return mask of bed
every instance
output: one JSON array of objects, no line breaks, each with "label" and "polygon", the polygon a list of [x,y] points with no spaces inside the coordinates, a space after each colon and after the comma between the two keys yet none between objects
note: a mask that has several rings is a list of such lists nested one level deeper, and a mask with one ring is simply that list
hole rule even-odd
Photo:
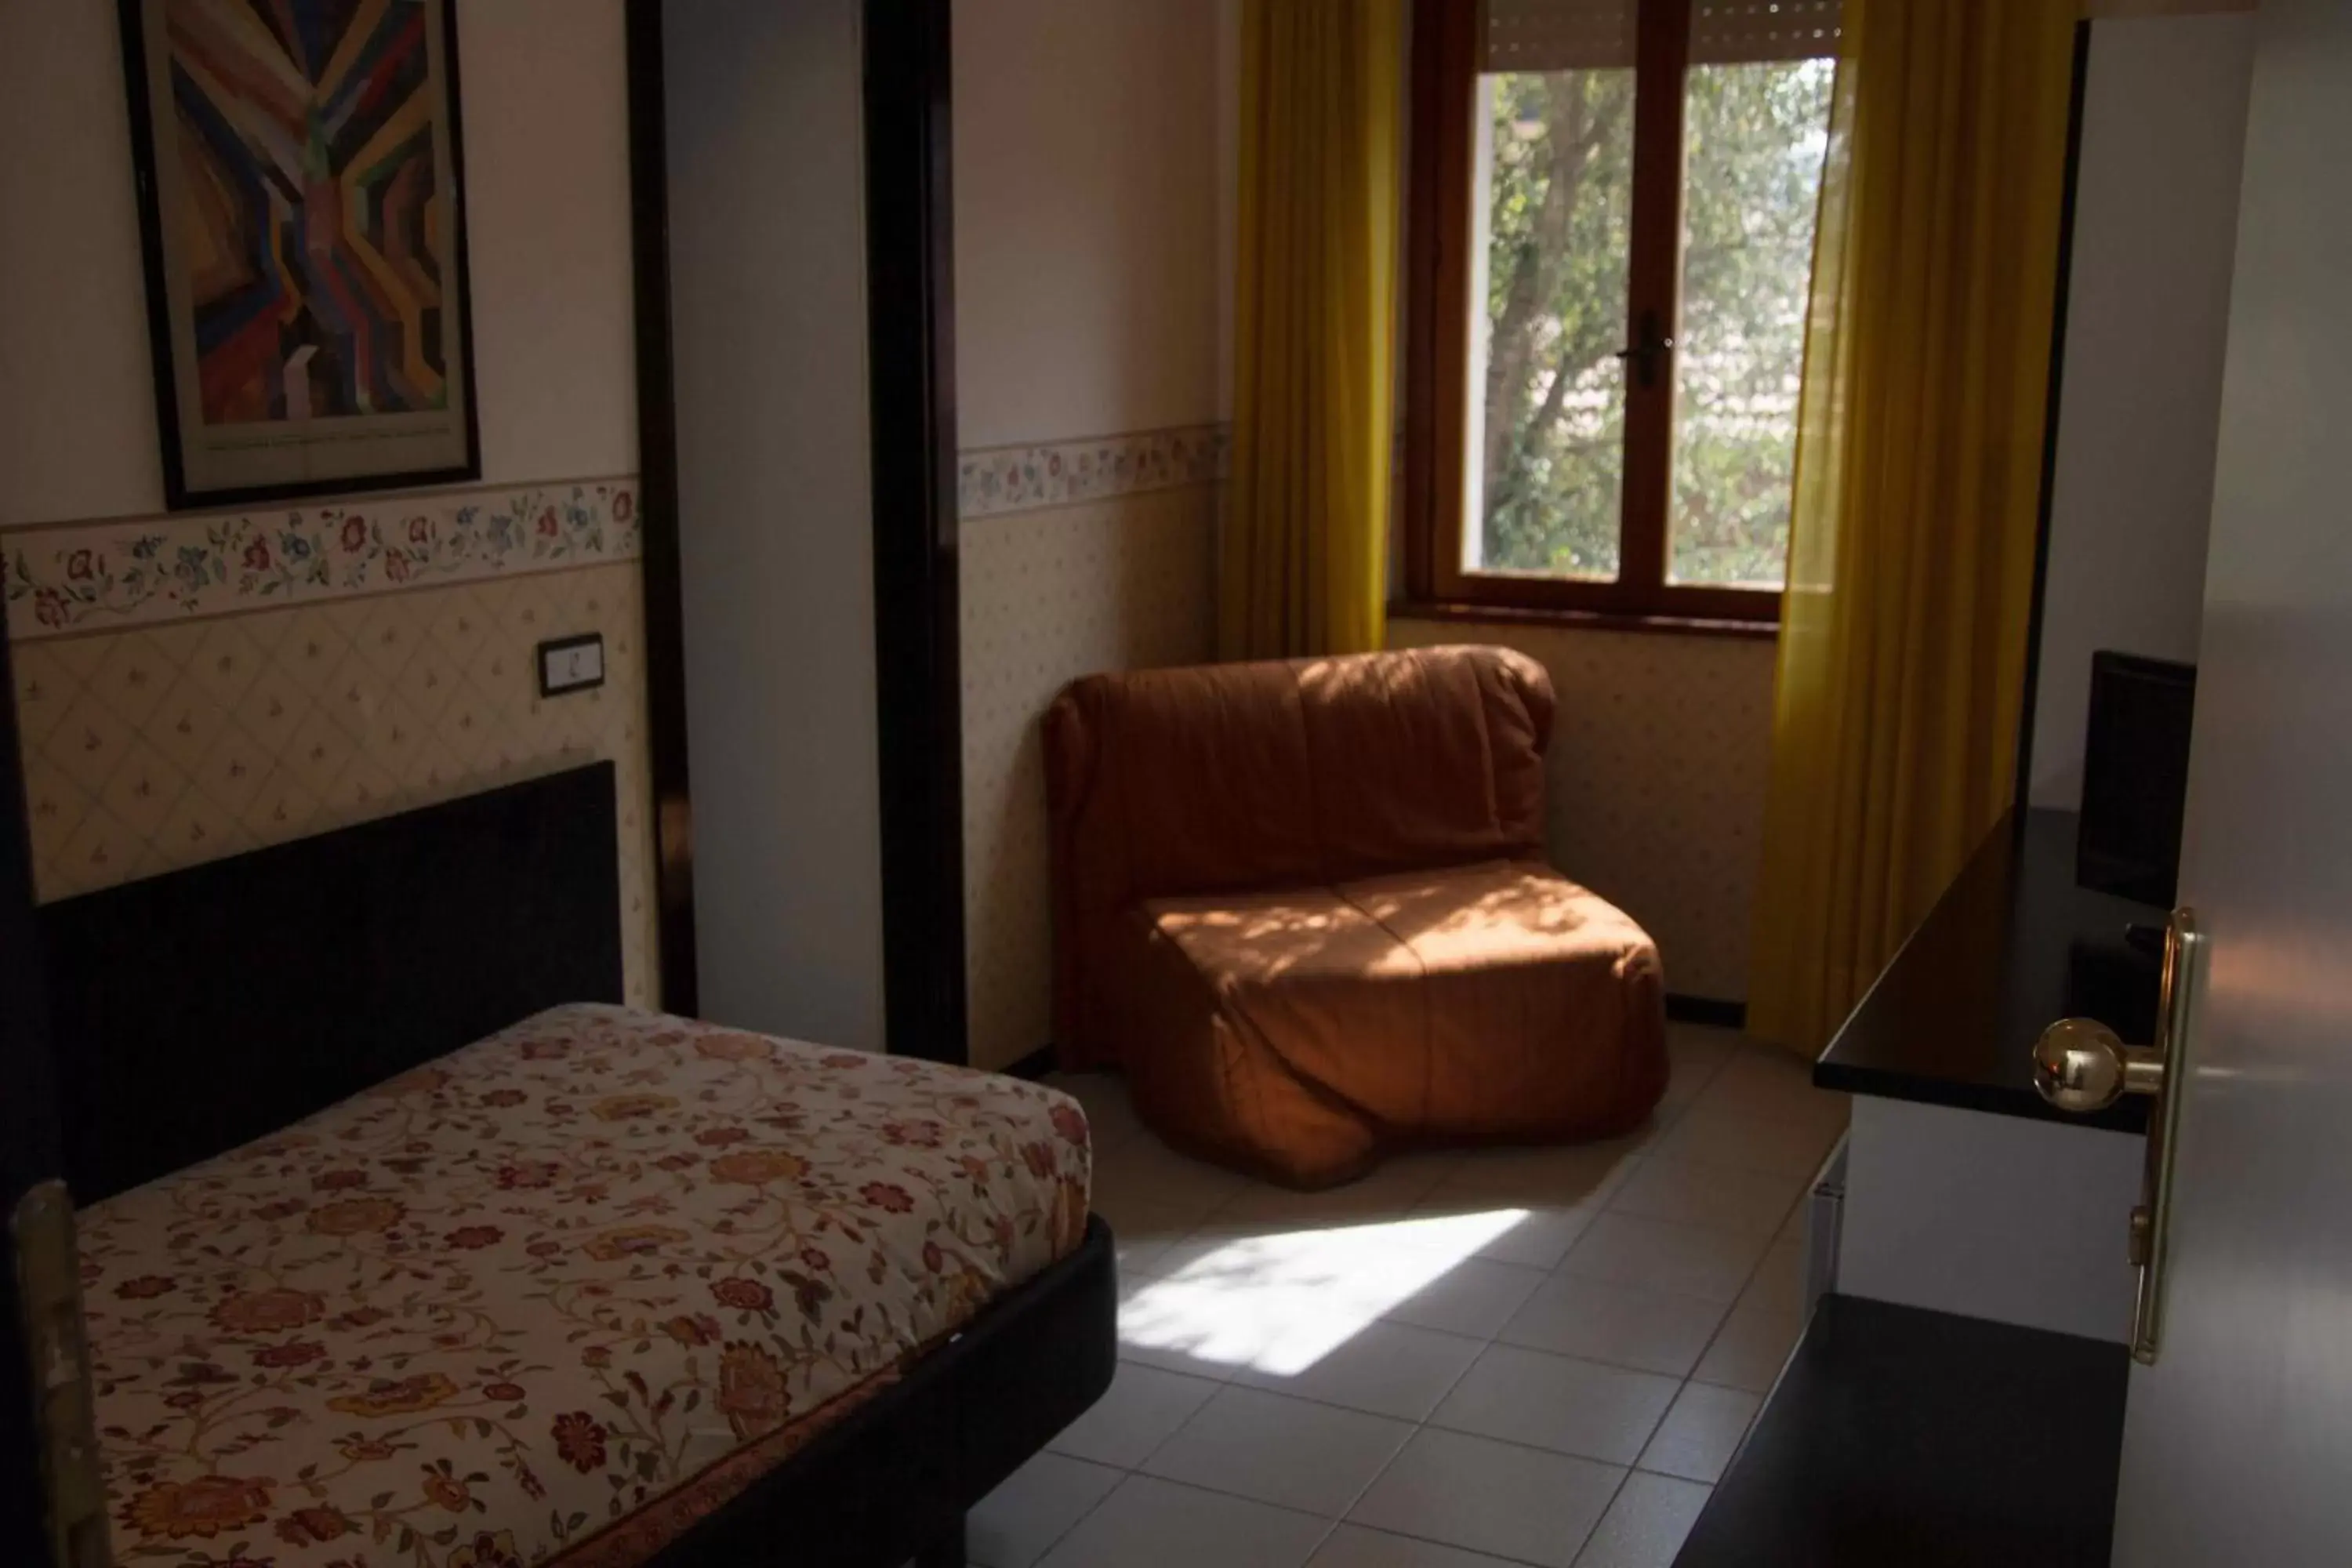
[{"label": "bed", "polygon": [[436,1568],[614,1568],[961,1562],[961,1515],[1108,1386],[1116,1307],[1108,1232],[1087,1215],[1088,1142],[1080,1108],[1043,1086],[910,1059],[831,1049],[620,1007],[611,768],[598,765],[48,907],[43,917],[65,1077],[63,1131],[81,1214],[84,1283],[116,1556],[126,1563]]}]

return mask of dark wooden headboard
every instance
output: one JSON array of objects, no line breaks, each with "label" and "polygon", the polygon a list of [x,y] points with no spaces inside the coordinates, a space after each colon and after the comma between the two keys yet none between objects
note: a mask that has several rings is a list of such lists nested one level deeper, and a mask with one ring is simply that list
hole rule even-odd
[{"label": "dark wooden headboard", "polygon": [[88,1203],[268,1133],[373,1084],[558,1003],[623,999],[614,768],[604,762],[46,906],[40,910],[68,1176],[78,1201]]}]

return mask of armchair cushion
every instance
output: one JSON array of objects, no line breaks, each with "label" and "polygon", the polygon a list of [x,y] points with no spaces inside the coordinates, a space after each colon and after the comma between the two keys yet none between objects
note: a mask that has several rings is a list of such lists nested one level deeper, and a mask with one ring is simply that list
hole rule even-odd
[{"label": "armchair cushion", "polygon": [[1370,879],[1326,889],[1149,900],[1123,931],[1120,968],[1135,1030],[1123,1055],[1137,1108],[1147,1122],[1179,1148],[1293,1185],[1319,1186],[1355,1177],[1392,1146],[1608,1137],[1640,1122],[1665,1086],[1661,977],[1654,945],[1630,919],[1546,867],[1524,862],[1489,862]]}]

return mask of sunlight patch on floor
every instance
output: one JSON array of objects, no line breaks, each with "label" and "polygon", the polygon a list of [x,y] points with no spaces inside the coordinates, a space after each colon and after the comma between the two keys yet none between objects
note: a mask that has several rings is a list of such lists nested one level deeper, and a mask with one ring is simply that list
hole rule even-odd
[{"label": "sunlight patch on floor", "polygon": [[1167,1278],[1150,1282],[1122,1305],[1118,1334],[1129,1345],[1286,1376],[1300,1374],[1367,1327],[1425,1289],[1527,1217],[1523,1209],[1507,1209],[1279,1232],[1235,1238]]}]

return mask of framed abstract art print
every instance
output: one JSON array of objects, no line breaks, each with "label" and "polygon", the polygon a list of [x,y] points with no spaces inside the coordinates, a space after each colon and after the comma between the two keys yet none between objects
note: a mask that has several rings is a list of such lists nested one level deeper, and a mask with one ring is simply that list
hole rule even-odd
[{"label": "framed abstract art print", "polygon": [[167,502],[175,510],[297,496],[479,479],[470,341],[453,0],[121,0]]}]

